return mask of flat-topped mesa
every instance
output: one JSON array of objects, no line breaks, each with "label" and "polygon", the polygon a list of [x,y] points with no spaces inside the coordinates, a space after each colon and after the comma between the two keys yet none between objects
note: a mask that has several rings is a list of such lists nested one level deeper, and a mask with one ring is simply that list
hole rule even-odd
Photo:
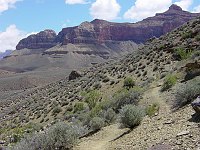
[{"label": "flat-topped mesa", "polygon": [[43,31],[38,34],[30,36],[28,38],[21,40],[19,44],[17,45],[17,49],[28,48],[32,49],[45,48],[49,48],[54,46],[57,44],[66,45],[70,43],[73,44],[101,44],[112,41],[132,41],[136,43],[144,43],[149,39],[153,37],[158,37],[171,31],[176,28],[193,19],[194,19],[200,15],[199,13],[192,13],[182,10],[178,5],[172,4],[166,12],[162,13],[157,13],[156,16],[147,18],[139,22],[135,23],[117,23],[109,22],[104,20],[96,19],[90,22],[82,22],[79,26],[64,28],[62,30],[57,36],[55,32],[51,30],[47,30]]},{"label": "flat-topped mesa", "polygon": [[55,31],[51,30],[46,30],[42,31],[36,34],[31,35],[26,38],[21,40],[16,47],[17,50],[24,49],[24,48],[33,49],[46,49],[51,48],[51,47],[56,45],[56,43],[54,42],[57,35]]}]

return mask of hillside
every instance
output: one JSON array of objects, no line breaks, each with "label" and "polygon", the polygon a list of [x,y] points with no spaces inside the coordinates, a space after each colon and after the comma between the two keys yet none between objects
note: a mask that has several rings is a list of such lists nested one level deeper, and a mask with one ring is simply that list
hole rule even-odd
[{"label": "hillside", "polygon": [[[101,119],[101,115],[107,112],[108,110],[117,115],[119,114],[119,110],[126,104],[135,104],[137,109],[148,108],[155,105],[156,112],[151,115],[145,117],[139,126],[132,129],[129,134],[110,141],[103,141],[104,144],[110,144],[106,148],[115,149],[116,147],[120,149],[145,149],[150,148],[155,145],[164,143],[164,147],[171,147],[175,149],[199,149],[199,120],[191,116],[195,113],[188,104],[199,94],[200,82],[199,77],[200,73],[199,69],[200,57],[199,53],[200,47],[200,17],[189,22],[167,34],[160,37],[151,39],[143,46],[139,47],[138,51],[135,51],[117,60],[113,60],[100,64],[94,66],[81,72],[81,77],[74,80],[63,79],[54,83],[34,89],[25,91],[7,98],[3,99],[0,108],[1,134],[0,138],[7,140],[6,137],[15,134],[19,137],[23,135],[22,133],[26,132],[28,124],[33,123],[44,126],[44,130],[59,121],[81,123],[85,124],[90,130],[94,127],[91,121],[96,117]],[[130,78],[136,82],[130,86],[131,80],[126,85],[134,88],[128,89],[124,88],[127,77],[132,77]],[[123,95],[128,93],[133,92],[127,99],[123,99]],[[104,120],[100,120],[96,128],[101,128]],[[18,129],[24,132],[16,132]],[[188,96],[189,91],[193,94]],[[96,133],[101,135],[102,131]],[[179,97],[177,97],[177,93],[180,93]],[[121,96],[124,101],[120,101]]]}]

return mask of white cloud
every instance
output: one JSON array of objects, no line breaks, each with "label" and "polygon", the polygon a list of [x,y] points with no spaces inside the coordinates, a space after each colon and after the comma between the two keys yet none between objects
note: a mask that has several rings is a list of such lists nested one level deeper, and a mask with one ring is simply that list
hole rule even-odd
[{"label": "white cloud", "polygon": [[194,8],[193,12],[196,13],[200,13],[200,5],[198,5],[198,6]]},{"label": "white cloud", "polygon": [[96,19],[113,20],[117,18],[120,11],[121,7],[117,2],[116,0],[96,0],[92,5],[90,9],[90,13],[93,18]]},{"label": "white cloud", "polygon": [[156,13],[160,13],[166,11],[172,3],[172,0],[136,0],[135,4],[126,12],[125,11],[124,18],[127,19],[132,19],[136,21],[141,20],[150,16],[154,16]]},{"label": "white cloud", "polygon": [[14,8],[15,7],[14,4],[19,1],[22,1],[20,0],[0,0],[0,13],[1,13],[9,9],[10,8]]},{"label": "white cloud", "polygon": [[65,3],[68,4],[86,4],[89,3],[85,0],[65,0]]},{"label": "white cloud", "polygon": [[194,0],[182,0],[178,2],[175,2],[175,4],[179,6],[184,10],[188,10],[191,5],[192,5],[193,1]]},{"label": "white cloud", "polygon": [[17,25],[10,25],[9,28],[8,26],[4,32],[0,32],[0,52],[4,52],[6,50],[15,50],[16,46],[20,40],[32,34],[38,33],[36,32],[28,33],[28,34],[25,32],[20,30],[15,26]]}]

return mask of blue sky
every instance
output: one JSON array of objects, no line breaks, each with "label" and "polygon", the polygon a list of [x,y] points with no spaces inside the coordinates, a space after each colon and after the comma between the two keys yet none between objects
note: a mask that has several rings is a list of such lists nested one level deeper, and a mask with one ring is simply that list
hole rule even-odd
[{"label": "blue sky", "polygon": [[116,22],[135,22],[143,19],[147,17],[152,16],[156,13],[166,11],[171,4],[174,3],[181,6],[185,10],[193,12],[200,12],[200,0],[0,0],[0,47],[0,51],[4,51],[7,49],[13,49],[19,41],[21,39],[32,33],[36,33],[45,29],[53,29],[58,33],[64,27],[79,25],[82,21],[90,21],[94,19],[94,18],[98,18]]}]

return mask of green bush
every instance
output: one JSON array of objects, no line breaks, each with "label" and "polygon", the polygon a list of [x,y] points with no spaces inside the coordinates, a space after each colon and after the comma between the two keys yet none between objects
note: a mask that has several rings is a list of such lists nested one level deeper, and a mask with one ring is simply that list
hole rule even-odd
[{"label": "green bush", "polygon": [[127,90],[128,89],[124,89],[122,90],[117,92],[112,98],[110,106],[112,108],[116,111],[117,111],[123,107],[124,106],[130,104],[136,104],[134,105],[138,104],[139,99],[141,94],[141,91],[137,89],[133,89]]},{"label": "green bush", "polygon": [[193,38],[193,32],[191,31],[187,31],[189,32],[185,32],[182,34],[182,38],[185,39],[189,38]]},{"label": "green bush", "polygon": [[101,96],[101,95],[98,91],[94,90],[92,91],[91,91],[85,95],[85,101],[88,105],[90,109],[94,108],[98,101],[100,100]]},{"label": "green bush", "polygon": [[138,126],[141,122],[143,118],[145,113],[144,112],[141,108],[133,105],[127,105],[123,107],[120,111],[120,120],[123,126],[124,124],[124,127],[133,128],[136,126]]},{"label": "green bush", "polygon": [[90,125],[91,129],[95,131],[101,129],[105,124],[105,123],[104,119],[103,119],[99,117],[95,117],[91,119],[93,120],[90,121]]},{"label": "green bush", "polygon": [[192,52],[190,49],[189,51],[185,50],[182,48],[177,48],[176,50],[175,48],[175,53],[179,58],[181,60],[188,59],[190,56],[191,58]]},{"label": "green bush", "polygon": [[191,103],[191,101],[193,101],[199,94],[200,96],[200,78],[196,79],[194,79],[185,84],[181,84],[181,85],[177,87],[175,96],[174,107],[177,108],[185,106],[187,104]]},{"label": "green bush", "polygon": [[146,107],[146,114],[151,117],[152,116],[154,116],[159,110],[159,104],[158,103],[154,103]]},{"label": "green bush", "polygon": [[200,34],[196,36],[195,39],[198,41],[200,41]]},{"label": "green bush", "polygon": [[74,113],[82,111],[85,109],[85,103],[83,102],[76,102],[74,106]]},{"label": "green bush", "polygon": [[177,80],[177,77],[174,75],[169,75],[165,78],[164,83],[162,86],[162,89],[160,90],[164,91],[169,89],[176,84]]},{"label": "green bush", "polygon": [[52,114],[55,115],[61,112],[62,111],[61,107],[57,106],[53,109]]},{"label": "green bush", "polygon": [[103,119],[104,117],[105,122],[108,124],[109,124],[115,121],[116,117],[116,115],[115,111],[111,108],[108,109],[103,111],[102,111],[101,115]]},{"label": "green bush", "polygon": [[59,122],[48,129],[43,133],[33,133],[35,134],[25,136],[23,139],[12,148],[10,149],[15,150],[40,150],[38,149],[47,150],[53,150],[57,149],[62,150],[66,150],[72,148],[72,147],[78,138],[79,137],[85,134],[86,131],[87,133],[87,129],[83,127],[79,124],[74,125],[70,124],[66,124],[62,122]]},{"label": "green bush", "polygon": [[94,108],[91,109],[90,114],[91,118],[98,116],[99,116],[102,111],[102,106],[99,102],[98,104],[96,104]]},{"label": "green bush", "polygon": [[135,82],[131,77],[127,77],[124,81],[124,87],[129,88],[133,88],[131,87],[135,86]]}]

